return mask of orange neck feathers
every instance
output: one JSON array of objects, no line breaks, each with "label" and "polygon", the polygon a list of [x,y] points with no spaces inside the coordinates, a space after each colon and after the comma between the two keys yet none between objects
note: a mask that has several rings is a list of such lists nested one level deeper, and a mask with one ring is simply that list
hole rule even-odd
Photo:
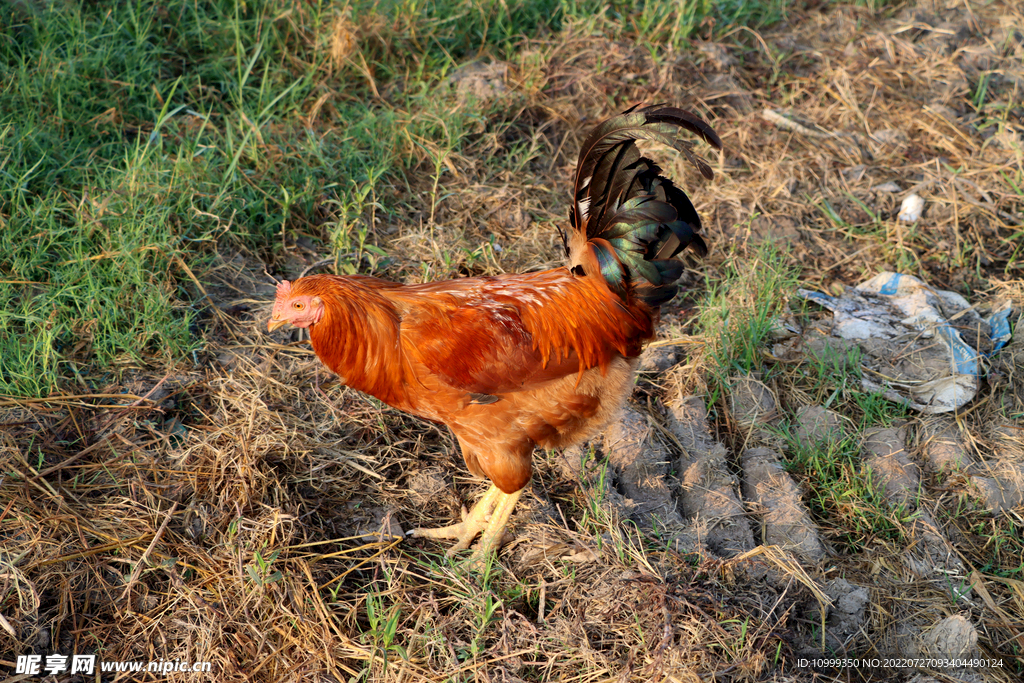
[{"label": "orange neck feathers", "polygon": [[375,289],[361,282],[359,277],[349,278],[331,278],[317,294],[324,300],[324,311],[322,319],[310,327],[310,336],[314,350],[323,363],[340,376],[346,385],[371,395],[394,407],[408,410],[409,400],[405,382],[407,363],[400,348],[399,317],[392,304]]}]

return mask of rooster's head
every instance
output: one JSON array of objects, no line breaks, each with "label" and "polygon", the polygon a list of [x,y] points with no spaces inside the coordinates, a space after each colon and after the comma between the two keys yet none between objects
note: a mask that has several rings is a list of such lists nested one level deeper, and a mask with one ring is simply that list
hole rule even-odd
[{"label": "rooster's head", "polygon": [[321,319],[324,311],[324,304],[322,299],[314,293],[303,293],[303,278],[293,283],[286,281],[279,282],[271,317],[268,323],[268,329],[272,331],[287,324],[293,325],[300,328],[307,328]]}]

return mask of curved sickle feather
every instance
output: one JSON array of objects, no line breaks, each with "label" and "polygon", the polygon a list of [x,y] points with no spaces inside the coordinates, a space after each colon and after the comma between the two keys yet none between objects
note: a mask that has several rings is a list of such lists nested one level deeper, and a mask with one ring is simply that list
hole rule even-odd
[{"label": "curved sickle feather", "polygon": [[675,257],[689,246],[700,257],[707,254],[707,245],[699,235],[701,220],[688,196],[660,173],[661,169],[651,160],[641,156],[636,145],[636,140],[654,140],[675,148],[708,180],[715,176],[709,164],[692,151],[693,143],[679,137],[680,131],[688,131],[715,148],[721,148],[721,140],[710,125],[691,112],[675,107],[637,105],[597,125],[584,142],[579,158],[574,186],[574,201],[570,216],[571,227],[583,240],[568,240],[563,234],[563,242],[579,250],[582,243],[587,243],[586,253],[569,253],[571,267],[582,267],[587,275],[599,275],[625,302],[634,296],[654,307],[675,293],[674,283],[683,270]]}]

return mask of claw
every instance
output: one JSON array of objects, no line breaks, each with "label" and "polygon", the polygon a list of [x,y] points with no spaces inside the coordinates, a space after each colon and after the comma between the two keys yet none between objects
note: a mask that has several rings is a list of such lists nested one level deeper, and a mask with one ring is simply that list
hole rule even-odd
[{"label": "claw", "polygon": [[463,508],[463,522],[439,528],[417,528],[408,532],[408,536],[441,539],[452,539],[457,541],[446,553],[451,558],[457,551],[468,549],[477,535],[482,534],[481,541],[473,556],[473,562],[480,563],[490,553],[497,550],[503,542],[504,530],[513,509],[521,494],[521,490],[507,495],[493,484],[467,514]]}]

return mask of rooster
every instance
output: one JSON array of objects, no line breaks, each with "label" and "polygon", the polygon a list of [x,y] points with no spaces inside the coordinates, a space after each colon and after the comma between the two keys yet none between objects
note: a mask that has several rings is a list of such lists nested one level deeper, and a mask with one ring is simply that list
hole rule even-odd
[{"label": "rooster", "polygon": [[584,142],[576,168],[569,236],[560,230],[568,265],[547,271],[404,285],[367,276],[316,275],[279,283],[268,330],[288,324],[307,329],[316,355],[347,384],[407,413],[448,426],[458,440],[468,470],[491,480],[491,487],[458,524],[410,531],[411,536],[455,540],[448,554],[467,549],[479,534],[476,561],[499,549],[507,521],[530,477],[533,448],[564,448],[589,438],[614,417],[631,390],[641,347],[653,337],[659,307],[675,295],[683,267],[677,256],[688,247],[701,257],[707,254],[699,217],[687,195],[662,175],[660,167],[640,154],[634,140],[655,140],[678,149],[710,181],[714,172],[677,133],[683,128],[720,150],[721,140],[709,125],[691,112],[672,107],[639,105],[598,125]]}]

